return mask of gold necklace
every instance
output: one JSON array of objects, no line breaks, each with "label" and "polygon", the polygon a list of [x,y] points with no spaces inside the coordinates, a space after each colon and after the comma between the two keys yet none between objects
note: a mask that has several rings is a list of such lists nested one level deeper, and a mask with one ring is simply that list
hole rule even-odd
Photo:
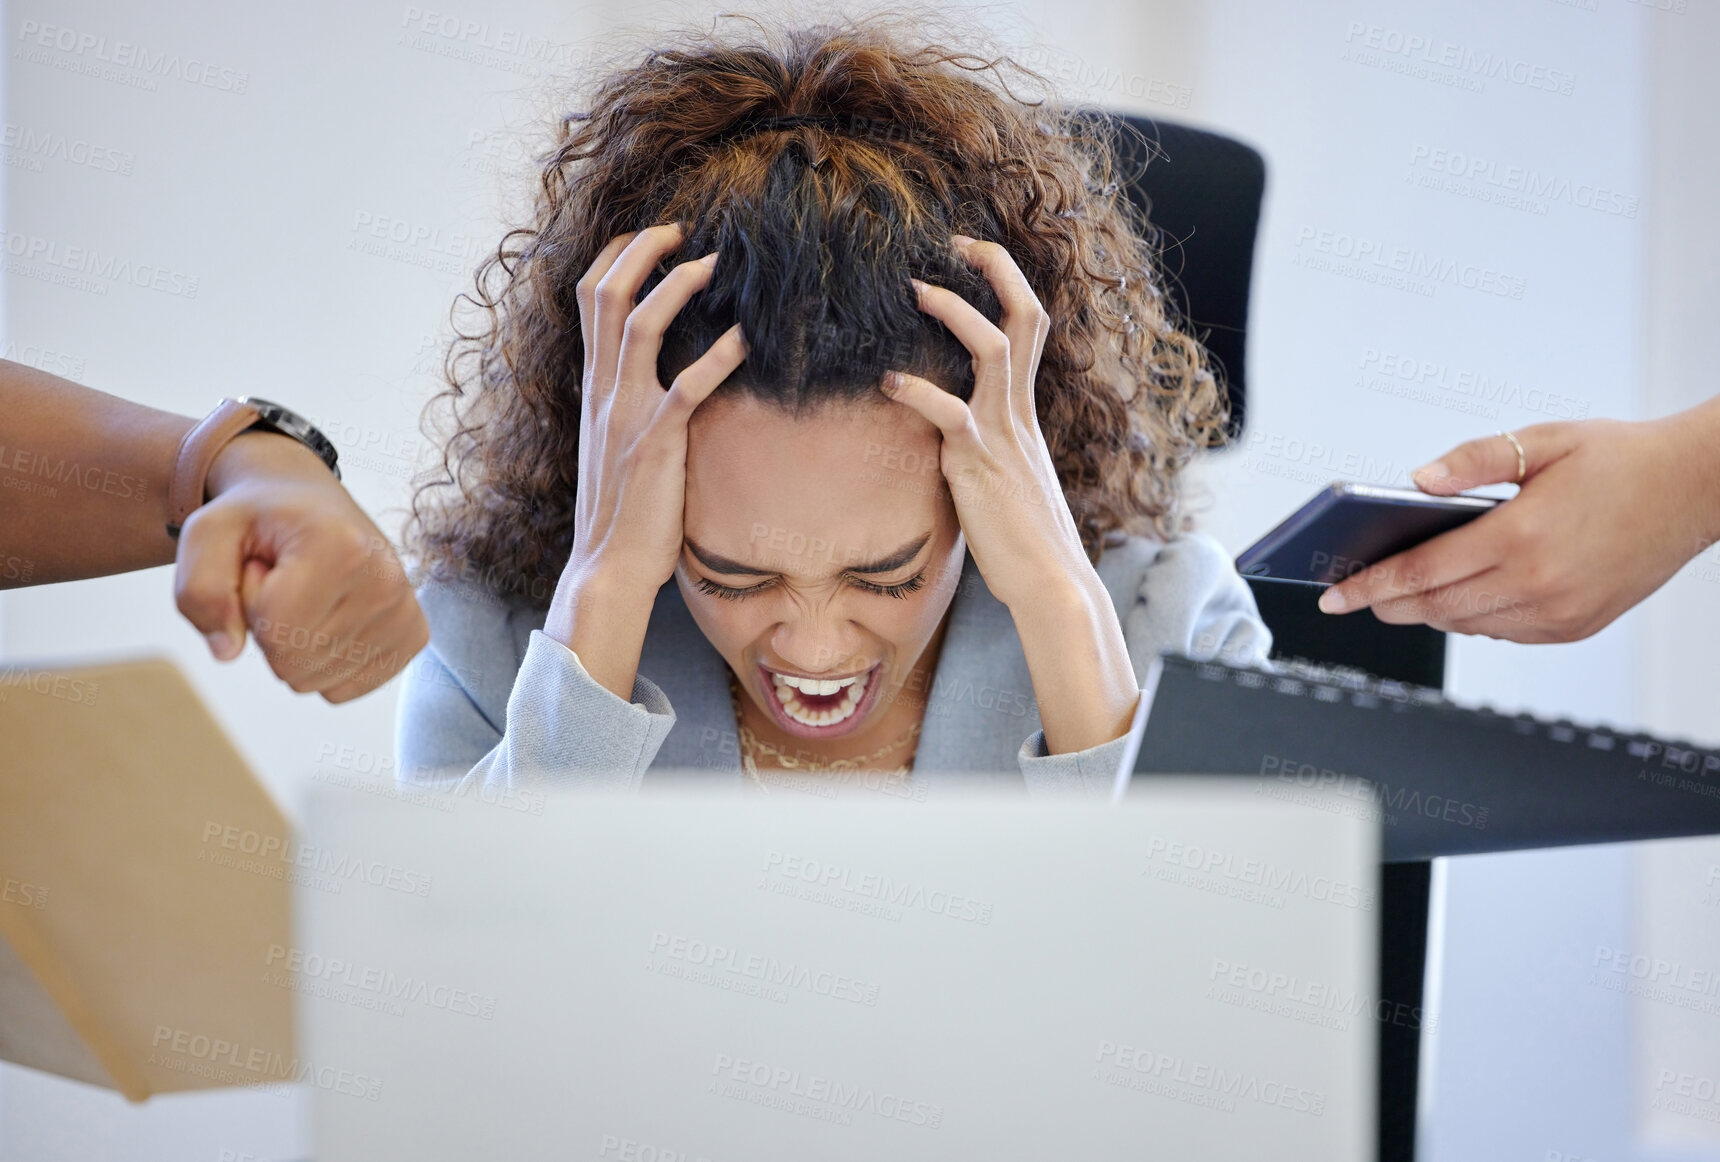
[{"label": "gold necklace", "polygon": [[[855,758],[828,761],[804,760],[798,755],[791,754],[757,737],[756,733],[744,724],[741,703],[741,692],[737,678],[731,670],[727,676],[742,754],[743,769],[754,782],[764,787],[755,756],[768,756],[777,759],[781,766],[788,769],[814,771],[859,771],[872,769],[869,764],[898,747],[917,738],[922,724],[916,721],[905,733],[869,754]],[[891,782],[896,782],[906,778],[910,771],[913,756],[911,751],[908,763],[895,769],[884,772]]]}]

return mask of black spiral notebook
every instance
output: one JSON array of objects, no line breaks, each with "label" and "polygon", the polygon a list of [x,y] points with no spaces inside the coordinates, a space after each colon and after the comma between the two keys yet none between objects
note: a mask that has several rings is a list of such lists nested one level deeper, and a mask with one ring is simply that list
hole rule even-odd
[{"label": "black spiral notebook", "polygon": [[[1135,779],[1154,774],[1230,774],[1257,777],[1262,795],[1311,801],[1380,821],[1387,862],[1556,846],[1720,834],[1720,751],[1645,735],[1460,706],[1431,689],[1366,676],[1357,671],[1288,663],[1274,673],[1166,655],[1161,664],[1133,770]],[[1308,795],[1314,787],[1336,791],[1337,798]]]}]

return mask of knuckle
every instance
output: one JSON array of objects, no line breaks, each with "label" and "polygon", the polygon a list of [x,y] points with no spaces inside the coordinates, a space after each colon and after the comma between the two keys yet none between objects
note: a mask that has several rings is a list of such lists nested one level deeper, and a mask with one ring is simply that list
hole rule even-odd
[{"label": "knuckle", "polygon": [[279,678],[296,693],[302,694],[312,692],[316,686],[317,676],[309,669],[286,661],[272,660],[272,667]]},{"label": "knuckle", "polygon": [[1394,625],[1405,624],[1408,619],[1402,602],[1384,602],[1370,607],[1375,618],[1382,623]]},{"label": "knuckle", "polygon": [[216,514],[219,510],[216,506],[218,499],[192,510],[181,526],[178,542],[179,547],[182,553],[188,548],[195,549],[207,533],[208,535],[217,527]]},{"label": "knuckle", "polygon": [[1398,561],[1387,569],[1386,584],[1399,583],[1412,587],[1419,588],[1427,584],[1433,575],[1432,562],[1427,554],[1412,552],[1405,555]]},{"label": "knuckle", "polygon": [[198,583],[177,582],[175,586],[175,606],[182,615],[195,623],[200,619],[212,616],[217,612],[215,596]]},{"label": "knuckle", "polygon": [[1568,593],[1554,591],[1538,592],[1530,590],[1530,602],[1540,613],[1542,623],[1568,627],[1582,621],[1590,612]]},{"label": "knuckle", "polygon": [[331,533],[328,548],[332,564],[343,574],[356,573],[364,567],[370,554],[370,540],[362,530],[349,525]]},{"label": "knuckle", "polygon": [[1566,569],[1560,564],[1543,558],[1528,562],[1524,568],[1520,587],[1520,591],[1526,599],[1544,608],[1557,620],[1564,617],[1569,600],[1566,583],[1568,575]]},{"label": "knuckle", "polygon": [[1372,607],[1382,620],[1387,620],[1397,624],[1413,617],[1413,600],[1405,597],[1382,598]]},{"label": "knuckle", "polygon": [[351,701],[369,692],[376,687],[376,683],[355,680],[334,688],[320,692],[321,696],[330,704],[336,705]]},{"label": "knuckle", "polygon": [[174,584],[174,596],[176,606],[183,616],[194,619],[199,616],[217,614],[224,593],[211,577],[201,571],[180,569],[176,574]]},{"label": "knuckle", "polygon": [[1352,574],[1342,582],[1345,592],[1371,602],[1377,600],[1381,597],[1388,578],[1389,568],[1380,564],[1375,564]]},{"label": "knuckle", "polygon": [[1471,593],[1469,585],[1459,587],[1448,587],[1424,596],[1423,603],[1426,614],[1424,620],[1431,622],[1437,620],[1449,621],[1465,617],[1484,616],[1493,612],[1497,597],[1484,592]]},{"label": "knuckle", "polygon": [[691,368],[676,376],[660,402],[657,411],[659,420],[665,417],[675,417],[692,410],[691,399],[692,388],[687,377]]},{"label": "knuckle", "polygon": [[598,283],[593,293],[594,304],[599,311],[605,313],[630,306],[630,294],[614,274],[610,273],[605,275]]},{"label": "knuckle", "polygon": [[655,338],[660,332],[657,320],[644,308],[634,310],[629,314],[623,325],[623,342],[627,343],[643,339]]}]

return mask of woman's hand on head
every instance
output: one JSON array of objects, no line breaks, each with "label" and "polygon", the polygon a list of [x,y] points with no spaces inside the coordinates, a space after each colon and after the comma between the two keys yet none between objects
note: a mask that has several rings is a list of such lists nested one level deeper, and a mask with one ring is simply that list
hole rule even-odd
[{"label": "woman's hand on head", "polygon": [[883,388],[889,397],[915,410],[941,431],[940,465],[970,551],[990,591],[1011,610],[1028,661],[1049,753],[1076,752],[1117,738],[1128,726],[1140,695],[1115,609],[1086,553],[1037,418],[1034,385],[1051,320],[1015,261],[1000,244],[955,236],[962,257],[986,274],[1004,309],[997,325],[955,292],[915,280],[920,310],[942,321],[972,354],[975,386],[969,403],[922,378],[901,372],[887,374]]},{"label": "woman's hand on head", "polygon": [[683,243],[682,227],[668,223],[611,239],[576,286],[584,349],[574,546],[546,621],[545,632],[573,649],[594,678],[624,698],[630,697],[646,621],[657,589],[672,576],[682,542],[688,419],[699,404],[742,363],[746,353],[738,326],[728,329],[666,389],[659,383],[657,364],[665,328],[696,292],[708,284],[718,256],[712,254],[677,265],[643,301],[636,302],[640,287],[657,263]]},{"label": "woman's hand on head", "polygon": [[1001,322],[995,325],[957,293],[914,280],[920,309],[940,321],[972,352],[975,386],[969,403],[920,377],[898,371],[885,376],[884,393],[919,412],[942,433],[941,467],[972,555],[993,594],[1011,608],[1045,599],[1047,584],[1065,583],[1092,571],[1036,416],[1034,383],[1051,320],[1016,263],[1001,245],[955,236],[961,255],[986,274],[1004,307]]}]

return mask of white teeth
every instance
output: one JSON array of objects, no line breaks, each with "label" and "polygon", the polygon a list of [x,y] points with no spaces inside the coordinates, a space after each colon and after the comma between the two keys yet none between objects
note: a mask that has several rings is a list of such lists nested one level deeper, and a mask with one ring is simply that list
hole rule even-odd
[{"label": "white teeth", "polygon": [[785,685],[809,694],[832,695],[862,679],[855,677],[833,680],[824,680],[780,674],[772,672],[773,683],[779,686]]},{"label": "white teeth", "polygon": [[[824,726],[845,720],[853,713],[864,696],[867,688],[867,675],[832,680],[810,679],[770,672],[773,686],[783,710],[794,720],[808,726]],[[826,696],[843,693],[844,697],[835,706],[813,710],[801,705],[797,694]]]}]

